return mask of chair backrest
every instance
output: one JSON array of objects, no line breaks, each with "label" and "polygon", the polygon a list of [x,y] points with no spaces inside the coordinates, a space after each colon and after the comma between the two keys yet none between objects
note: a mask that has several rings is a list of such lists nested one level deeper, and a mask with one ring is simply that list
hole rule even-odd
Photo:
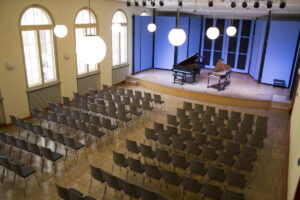
[{"label": "chair backrest", "polygon": [[172,139],[172,145],[174,149],[178,149],[182,150],[186,147],[185,146],[183,138],[177,136],[173,136]]},{"label": "chair backrest", "polygon": [[213,135],[213,136],[217,135],[217,126],[211,124],[207,126],[206,133],[209,135]]},{"label": "chair backrest", "polygon": [[32,122],[27,121],[23,121],[25,122],[25,128],[30,131],[34,132],[34,130]]},{"label": "chair backrest", "polygon": [[111,121],[108,119],[104,118],[102,119],[103,121],[103,127],[107,129],[111,129]]},{"label": "chair backrest", "polygon": [[137,199],[141,196],[141,189],[137,186],[133,184],[131,184],[125,181],[123,181],[123,189],[124,193],[130,196],[131,197],[133,197]]},{"label": "chair backrest", "polygon": [[13,162],[9,162],[9,164],[13,172],[19,176],[23,177],[24,176],[22,172],[21,168],[18,164]]},{"label": "chair backrest", "polygon": [[132,89],[127,89],[127,96],[132,97],[134,96],[133,91]]},{"label": "chair backrest", "polygon": [[203,145],[207,143],[207,136],[205,134],[197,133],[195,134],[196,138],[195,136],[195,140],[199,145]]},{"label": "chair backrest", "polygon": [[121,190],[123,188],[122,185],[122,180],[112,175],[108,174],[106,174],[106,179],[107,185],[116,190]]},{"label": "chair backrest", "polygon": [[144,92],[144,97],[146,101],[153,101],[151,94],[151,93]]},{"label": "chair backrest", "polygon": [[203,149],[203,156],[205,159],[214,160],[217,158],[217,154],[215,153],[215,149],[207,146],[204,146]]},{"label": "chair backrest", "polygon": [[70,116],[71,114],[71,112],[69,108],[64,106],[63,109],[62,114],[65,116]]},{"label": "chair backrest", "polygon": [[151,146],[149,146],[144,144],[140,144],[140,146],[141,154],[145,157],[147,157],[152,158],[154,153]]},{"label": "chair backrest", "polygon": [[170,159],[168,151],[167,151],[160,149],[157,148],[156,151],[156,157],[159,162],[163,162],[168,163],[168,162]]},{"label": "chair backrest", "polygon": [[17,141],[18,147],[22,149],[22,150],[29,151],[29,149],[28,145],[26,141],[21,139],[18,139]]},{"label": "chair backrest", "polygon": [[92,88],[88,88],[89,94],[89,95],[93,97],[94,95],[95,97],[96,91],[96,90]]},{"label": "chair backrest", "polygon": [[59,198],[61,198],[65,200],[70,200],[70,197],[68,189],[64,187],[60,186],[56,184],[57,191]]},{"label": "chair backrest", "polygon": [[1,131],[0,132],[0,141],[4,142],[2,143],[7,143],[8,142],[7,139],[7,134],[6,134]]},{"label": "chair backrest", "polygon": [[171,125],[175,126],[179,125],[177,123],[177,117],[174,115],[167,114],[167,123]]},{"label": "chair backrest", "polygon": [[65,141],[64,137],[62,133],[54,132],[54,135],[57,142],[61,144],[65,145]]},{"label": "chair backrest", "polygon": [[124,111],[119,110],[118,113],[118,119],[122,121],[126,121],[128,119],[127,116],[126,112]]},{"label": "chair backrest", "polygon": [[142,106],[144,110],[151,110],[150,103],[150,102],[145,100],[143,101],[142,102]]},{"label": "chair backrest", "polygon": [[192,103],[190,102],[183,102],[183,109],[184,109],[188,111],[192,110]]},{"label": "chair backrest", "polygon": [[69,137],[65,137],[66,143],[68,147],[75,149],[76,145],[75,140],[73,138]]},{"label": "chair backrest", "polygon": [[202,151],[199,149],[198,143],[193,141],[194,140],[188,140],[187,143],[187,149],[188,153],[197,154],[198,154]]},{"label": "chair backrest", "polygon": [[129,110],[130,108],[130,113],[134,115],[137,115],[138,114],[137,107],[133,105],[130,105],[130,106]]},{"label": "chair backrest", "polygon": [[127,167],[128,165],[127,161],[124,155],[124,154],[113,151],[113,160],[116,165],[123,167]]},{"label": "chair backrest", "polygon": [[43,129],[43,133],[45,136],[47,138],[54,141],[55,140],[52,130],[44,128]]},{"label": "chair backrest", "polygon": [[206,123],[211,123],[211,115],[210,115],[203,113],[201,115],[201,122]]},{"label": "chair backrest", "polygon": [[145,172],[149,178],[150,177],[153,178],[158,179],[158,177],[161,178],[159,177],[161,173],[158,167],[159,166],[148,164],[149,163],[145,163]]},{"label": "chair backrest", "polygon": [[124,96],[123,99],[124,104],[126,105],[130,105],[131,103],[130,96]]},{"label": "chair backrest", "polygon": [[219,118],[228,119],[228,110],[220,109],[219,108],[218,115]]},{"label": "chair backrest", "polygon": [[95,98],[92,96],[88,96],[88,103],[95,103]]},{"label": "chair backrest", "polygon": [[105,176],[104,170],[103,172],[100,168],[95,167],[92,165],[90,165],[91,176],[95,179],[103,183],[106,181]]},{"label": "chair backrest", "polygon": [[191,131],[182,129],[181,132],[182,138],[185,140],[192,139],[192,132]]},{"label": "chair backrest", "polygon": [[89,123],[94,125],[100,127],[101,123],[100,125],[100,121],[99,116],[91,115],[90,114],[90,118]]},{"label": "chair backrest", "polygon": [[98,136],[99,134],[98,135],[99,132],[98,127],[92,124],[89,124],[89,129],[88,127],[89,131],[89,135],[90,134],[94,136]]},{"label": "chair backrest", "polygon": [[34,117],[38,118],[39,116],[39,109],[37,108],[32,108],[31,111],[31,113]]},{"label": "chair backrest", "polygon": [[[17,118],[17,122],[18,126],[25,129],[26,128],[25,125],[25,120],[21,119],[22,118]],[[54,112],[54,114],[55,114],[55,113]],[[55,116],[56,118],[56,115]]]},{"label": "chair backrest", "polygon": [[163,169],[163,177],[166,183],[171,184],[176,186],[179,185],[182,180],[177,174],[178,173],[173,172]]},{"label": "chair backrest", "polygon": [[9,144],[13,146],[17,146],[17,141],[14,136],[7,135],[7,140]]},{"label": "chair backrest", "polygon": [[182,168],[186,168],[188,163],[186,160],[185,156],[184,156],[177,154],[173,154],[172,159],[172,163],[173,161],[174,166]]},{"label": "chair backrest", "polygon": [[72,110],[71,111],[71,117],[75,119],[80,120],[80,114],[79,110],[74,109]]},{"label": "chair backrest", "polygon": [[208,170],[208,174],[209,178],[210,178],[217,181],[223,182],[226,176],[224,170],[225,169],[218,168],[214,166],[209,166]]},{"label": "chair backrest", "polygon": [[193,126],[193,130],[194,132],[198,132],[198,133],[203,131],[204,130],[203,125],[203,123],[198,121],[193,121],[193,125],[191,126]]},{"label": "chair backrest", "polygon": [[154,94],[154,103],[162,104],[160,103],[162,103],[161,96],[157,94]]},{"label": "chair backrest", "polygon": [[240,144],[238,143],[236,143],[229,141],[228,140],[225,148],[226,152],[227,152],[233,155],[238,155],[240,152]]},{"label": "chair backrest", "polygon": [[191,172],[192,173],[197,174],[203,176],[206,174],[207,170],[205,167],[205,164],[202,162],[195,160],[192,159],[190,162],[190,167],[189,165]]},{"label": "chair backrest", "polygon": [[206,106],[206,112],[205,113],[209,115],[215,115],[215,107],[211,106]]},{"label": "chair backrest", "polygon": [[49,111],[48,114],[47,119],[48,117],[48,120],[53,122],[57,122],[57,118],[56,113]]},{"label": "chair backrest", "polygon": [[58,123],[62,124],[63,125],[67,125],[67,117],[65,115],[59,114],[58,115]]},{"label": "chair backrest", "polygon": [[186,117],[186,110],[185,110],[181,108],[177,108],[177,117],[179,118]]},{"label": "chair backrest", "polygon": [[104,84],[102,84],[102,87],[103,91],[108,91],[109,89],[108,85]]},{"label": "chair backrest", "polygon": [[142,99],[142,95],[141,91],[136,90],[135,93],[135,97],[138,99]]},{"label": "chair backrest", "polygon": [[127,150],[133,153],[139,153],[139,151],[136,141],[126,139],[126,146]]},{"label": "chair backrest", "polygon": [[106,105],[104,100],[102,99],[96,99],[96,104],[99,106],[104,106],[105,108]]},{"label": "chair backrest", "polygon": [[29,146],[32,153],[34,153],[36,155],[41,156],[42,155],[40,149],[41,148],[37,145],[32,143],[28,143]]},{"label": "chair backrest", "polygon": [[175,127],[167,125],[167,135],[170,136],[177,136],[178,135],[178,131],[177,127]]},{"label": "chair backrest", "polygon": [[117,103],[121,103],[122,101],[121,100],[121,96],[118,94],[114,94],[114,101]]},{"label": "chair backrest", "polygon": [[231,120],[240,122],[241,120],[241,112],[232,111],[231,114],[230,118]]},{"label": "chair backrest", "polygon": [[40,109],[39,118],[46,120],[47,120],[47,111],[46,111],[42,109],[41,111]]},{"label": "chair backrest", "polygon": [[4,167],[9,170],[12,170],[10,164],[9,159],[7,157],[3,156],[0,155],[0,162],[2,165]]},{"label": "chair backrest", "polygon": [[152,129],[145,127],[145,137],[150,140],[156,140],[156,138],[155,131]]},{"label": "chair backrest", "polygon": [[202,104],[195,104],[195,109],[194,110],[199,113],[203,113],[204,107]]},{"label": "chair backrest", "polygon": [[158,136],[158,140],[160,144],[168,145],[172,143],[171,142],[170,138],[167,134],[161,133],[159,133]]},{"label": "chair backrest", "polygon": [[183,180],[182,184],[183,188],[187,190],[192,192],[197,193],[199,192],[202,186],[197,180],[186,176],[183,176]]},{"label": "chair backrest", "polygon": [[80,115],[80,119],[85,122],[88,123],[89,123],[89,114],[84,112],[81,112]]},{"label": "chair backrest", "polygon": [[125,94],[126,96],[125,88],[121,87],[119,87],[119,94],[124,96]]},{"label": "chair backrest", "polygon": [[53,158],[53,154],[51,150],[49,148],[41,147],[40,148],[42,153],[45,158],[52,161],[55,160]]},{"label": "chair backrest", "polygon": [[160,133],[164,132],[164,125],[162,123],[154,122],[154,131],[158,133]]},{"label": "chair backrest", "polygon": [[81,121],[78,121],[78,127],[81,132],[86,133],[88,132],[88,129],[85,122]]},{"label": "chair backrest", "polygon": [[77,124],[74,118],[69,117],[68,119],[67,117],[68,122],[68,126],[72,128],[73,129],[77,130],[78,128]]},{"label": "chair backrest", "polygon": [[144,172],[143,171],[143,166],[140,161],[141,160],[134,159],[129,157],[128,159],[129,165],[130,170],[140,173]]}]

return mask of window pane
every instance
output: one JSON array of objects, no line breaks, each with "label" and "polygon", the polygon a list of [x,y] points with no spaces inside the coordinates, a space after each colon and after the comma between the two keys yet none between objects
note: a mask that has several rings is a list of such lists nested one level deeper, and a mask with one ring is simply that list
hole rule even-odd
[{"label": "window pane", "polygon": [[210,65],[210,61],[211,51],[203,51],[203,53],[204,59],[203,57],[205,65]]},{"label": "window pane", "polygon": [[237,37],[229,37],[229,41],[228,50],[230,52],[236,52],[237,41]]},{"label": "window pane", "polygon": [[222,52],[218,51],[215,51],[214,54],[213,63],[214,67],[217,63],[219,59],[222,59]]},{"label": "window pane", "polygon": [[[90,71],[96,71],[98,69],[98,65],[97,64],[93,65],[89,65],[83,62],[77,57],[77,69],[78,75],[86,73]],[[96,35],[96,28],[77,28],[75,29],[76,39],[76,44],[78,44],[81,39],[88,33],[89,34]]]},{"label": "window pane", "polygon": [[248,48],[249,40],[248,38],[241,38],[240,43],[239,53],[247,53],[248,52]]},{"label": "window pane", "polygon": [[112,21],[112,23],[127,23],[127,21],[125,13],[121,11],[117,11],[114,15]]},{"label": "window pane", "polygon": [[95,17],[93,13],[86,9],[82,10],[77,14],[75,21],[75,24],[85,24],[96,23]]},{"label": "window pane", "polygon": [[215,38],[214,50],[217,50],[222,51],[223,45],[223,36],[219,36],[216,40]]},{"label": "window pane", "polygon": [[216,25],[220,32],[220,35],[223,35],[224,33],[225,20],[223,19],[217,19]]},{"label": "window pane", "polygon": [[122,33],[118,32],[112,31],[112,57],[113,61],[112,59],[113,66],[115,65],[119,65],[120,63],[120,54],[119,49],[120,43],[119,38],[120,40],[120,34]]},{"label": "window pane", "polygon": [[42,83],[40,67],[39,52],[38,47],[37,36],[36,31],[22,31],[23,47],[25,60],[25,64],[27,77],[28,86],[30,87],[38,85]]},{"label": "window pane", "polygon": [[244,36],[248,36],[249,37],[250,36],[251,26],[251,20],[243,20],[242,27],[242,31],[241,35]]},{"label": "window pane", "polygon": [[45,83],[56,80],[56,69],[54,52],[53,35],[51,30],[41,30],[39,31],[40,35],[41,55],[42,61],[42,65],[44,76],[44,81]]},{"label": "window pane", "polygon": [[227,64],[231,66],[231,68],[235,68],[235,60],[236,54],[232,53],[228,53],[227,60]]},{"label": "window pane", "polygon": [[47,13],[41,9],[39,8],[30,8],[26,10],[22,17],[21,21],[21,25],[46,25],[51,24],[51,21]]},{"label": "window pane", "polygon": [[237,69],[244,70],[245,68],[247,57],[247,55],[241,55],[241,53],[238,57]]},{"label": "window pane", "polygon": [[120,41],[121,42],[120,45],[120,51],[121,61],[120,65],[121,64],[127,63],[127,26],[122,26],[122,28],[120,36],[121,36]]}]

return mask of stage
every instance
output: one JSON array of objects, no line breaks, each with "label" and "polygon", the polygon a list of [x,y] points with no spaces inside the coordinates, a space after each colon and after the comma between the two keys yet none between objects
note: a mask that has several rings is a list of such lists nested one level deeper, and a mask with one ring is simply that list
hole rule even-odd
[{"label": "stage", "polygon": [[173,83],[172,71],[155,69],[151,69],[130,76],[130,78],[136,80],[140,86],[147,88],[156,90],[160,92],[192,99],[225,105],[268,109],[275,100],[275,103],[290,104],[286,97],[290,94],[288,89],[283,89],[264,84],[258,84],[250,75],[232,72],[231,74],[230,83],[224,90],[219,91],[214,88],[207,88],[208,73],[212,71],[211,69],[201,69],[201,74],[196,76],[195,84],[192,84],[192,77],[189,77],[184,85],[177,83]]}]

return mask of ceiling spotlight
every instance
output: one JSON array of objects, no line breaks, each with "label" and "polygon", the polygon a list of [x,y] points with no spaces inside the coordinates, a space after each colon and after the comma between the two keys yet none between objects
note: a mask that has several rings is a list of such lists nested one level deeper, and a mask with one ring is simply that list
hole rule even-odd
[{"label": "ceiling spotlight", "polygon": [[267,9],[271,9],[272,7],[272,1],[268,0],[267,5]]},{"label": "ceiling spotlight", "polygon": [[142,3],[143,6],[146,6],[146,0],[143,0]]},{"label": "ceiling spotlight", "polygon": [[259,2],[257,0],[254,4],[254,8],[259,8]]},{"label": "ceiling spotlight", "polygon": [[182,1],[184,0],[178,0],[178,6],[181,7],[182,7],[183,3]]},{"label": "ceiling spotlight", "polygon": [[243,8],[247,8],[247,2],[243,2],[242,5]]},{"label": "ceiling spotlight", "polygon": [[162,0],[160,0],[159,4],[161,5],[159,6],[164,6],[164,1]]},{"label": "ceiling spotlight", "polygon": [[135,0],[135,6],[139,6],[139,4],[138,0]]},{"label": "ceiling spotlight", "polygon": [[127,7],[130,7],[131,5],[130,0],[127,0]]},{"label": "ceiling spotlight", "polygon": [[280,8],[283,9],[286,7],[286,2],[285,1],[281,1],[279,5]]},{"label": "ceiling spotlight", "polygon": [[209,1],[208,4],[209,7],[213,7],[213,1]]},{"label": "ceiling spotlight", "polygon": [[235,8],[236,6],[236,2],[231,2],[231,8]]},{"label": "ceiling spotlight", "polygon": [[154,8],[155,4],[155,0],[151,0],[151,4]]}]

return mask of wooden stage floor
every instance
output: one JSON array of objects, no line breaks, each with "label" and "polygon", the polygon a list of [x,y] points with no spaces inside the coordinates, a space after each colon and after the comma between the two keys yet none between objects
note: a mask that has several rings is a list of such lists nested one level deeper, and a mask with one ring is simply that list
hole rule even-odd
[{"label": "wooden stage floor", "polygon": [[231,83],[227,86],[225,90],[219,91],[214,88],[207,88],[207,81],[208,73],[212,71],[211,69],[201,69],[200,77],[198,74],[196,78],[195,84],[188,84],[192,82],[192,77],[188,77],[188,82],[183,85],[179,83],[173,83],[172,71],[164,70],[153,69],[144,71],[131,76],[134,78],[145,81],[173,88],[181,89],[194,92],[199,92],[204,94],[235,98],[247,100],[272,101],[274,95],[285,96],[289,94],[289,89],[283,89],[264,84],[258,84],[249,74],[234,73],[234,71],[231,75]]}]

